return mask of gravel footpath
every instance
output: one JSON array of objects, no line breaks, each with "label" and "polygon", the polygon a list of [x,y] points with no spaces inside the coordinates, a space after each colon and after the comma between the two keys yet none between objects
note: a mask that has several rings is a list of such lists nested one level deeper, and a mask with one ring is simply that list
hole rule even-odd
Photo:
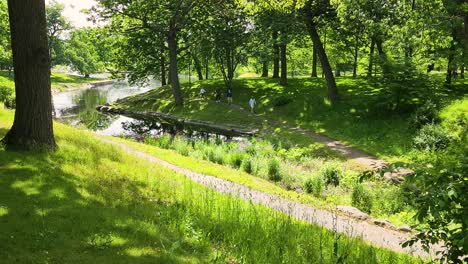
[{"label": "gravel footpath", "polygon": [[184,175],[192,180],[217,191],[239,197],[245,200],[260,204],[301,220],[324,227],[329,230],[345,234],[351,237],[358,237],[374,245],[392,250],[397,252],[401,252],[423,257],[435,256],[435,250],[440,250],[440,247],[432,250],[430,254],[424,251],[420,245],[415,245],[411,248],[402,248],[400,244],[409,238],[408,234],[378,226],[365,221],[360,221],[328,211],[315,208],[271,194],[260,192],[232,182],[215,177],[201,174],[172,164],[148,154],[135,150],[127,145],[108,138],[97,136],[99,140],[119,147],[126,152],[140,158],[167,168]]}]

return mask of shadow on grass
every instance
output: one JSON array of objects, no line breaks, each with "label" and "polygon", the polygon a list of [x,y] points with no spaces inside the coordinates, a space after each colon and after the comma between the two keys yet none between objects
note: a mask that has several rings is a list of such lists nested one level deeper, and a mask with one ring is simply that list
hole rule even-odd
[{"label": "shadow on grass", "polygon": [[[65,263],[179,263],[178,258],[194,257],[193,249],[184,244],[184,237],[162,225],[156,225],[158,212],[170,210],[171,204],[160,204],[141,198],[141,190],[147,188],[146,183],[130,180],[125,177],[116,179],[96,176],[84,170],[94,168],[81,168],[85,171],[65,171],[61,166],[69,166],[70,162],[65,160],[58,154],[15,152],[0,151],[0,208],[3,212],[0,216],[0,257],[4,263],[40,263],[44,262]],[[183,245],[170,252],[162,250],[172,246],[175,241],[180,241]],[[130,199],[123,194],[130,193],[138,198]],[[98,159],[97,163],[106,161]]]}]

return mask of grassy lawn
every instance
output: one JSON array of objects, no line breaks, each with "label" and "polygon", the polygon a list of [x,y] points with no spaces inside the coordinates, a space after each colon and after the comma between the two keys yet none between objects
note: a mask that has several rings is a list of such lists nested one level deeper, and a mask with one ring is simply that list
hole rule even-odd
[{"label": "grassy lawn", "polygon": [[[327,231],[292,219],[263,207],[244,202],[236,198],[215,193],[170,171],[128,155],[116,148],[98,141],[90,134],[56,123],[55,128],[59,149],[56,153],[7,152],[0,148],[0,252],[1,263],[308,263],[312,262],[333,263],[340,261],[351,263],[416,263],[421,261],[410,257],[371,247],[364,242],[342,236],[338,237]],[[5,134],[12,121],[12,112],[0,110],[0,137]]]},{"label": "grassy lawn", "polygon": [[[52,73],[51,77],[52,89],[59,90],[57,91],[62,91],[66,89],[71,89],[78,88],[84,84],[100,81],[104,79],[96,78],[85,78],[80,76],[70,75],[58,73]],[[0,71],[0,91],[4,87],[14,89],[13,72],[10,76],[6,71]]]},{"label": "grassy lawn", "polygon": [[[396,96],[398,91],[417,90],[424,86],[417,81],[394,84],[385,84],[375,80],[357,79],[344,77],[336,79],[341,96],[341,102],[333,108],[325,98],[326,85],[323,79],[302,78],[290,79],[287,86],[280,86],[276,80],[259,78],[243,79],[236,79],[233,84],[233,93],[234,103],[248,109],[248,100],[252,94],[257,100],[256,112],[263,115],[269,119],[284,122],[290,125],[303,127],[332,137],[382,158],[392,161],[407,161],[411,160],[412,139],[416,131],[409,126],[410,113],[415,109],[406,109],[402,107],[400,111],[390,112],[385,110],[386,105],[381,104]],[[275,126],[266,122],[260,122],[244,112],[232,109],[223,104],[217,104],[212,101],[215,89],[219,88],[223,91],[223,82],[219,80],[205,80],[191,85],[185,84],[183,88],[185,101],[184,109],[177,109],[173,106],[171,87],[165,87],[122,100],[117,105],[125,108],[166,112],[190,118],[229,124],[234,126],[249,127]],[[438,90],[424,93],[440,101],[442,105],[450,104],[454,98],[462,98],[468,89],[467,81],[457,81],[454,86],[457,93]],[[429,98],[420,98],[416,95],[402,102],[406,108],[414,108],[424,100]],[[201,87],[206,88],[208,97],[212,100],[200,100],[198,94]]]}]

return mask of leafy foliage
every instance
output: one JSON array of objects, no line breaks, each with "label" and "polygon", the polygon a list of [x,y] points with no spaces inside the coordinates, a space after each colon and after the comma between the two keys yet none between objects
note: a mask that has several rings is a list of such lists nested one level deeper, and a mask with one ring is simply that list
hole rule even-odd
[{"label": "leafy foliage", "polygon": [[369,191],[363,184],[357,183],[353,186],[352,194],[351,199],[352,197],[352,205],[357,208],[365,212],[370,213],[372,212],[373,202],[374,202],[372,194]]},{"label": "leafy foliage", "polygon": [[432,151],[436,151],[441,150],[447,147],[450,141],[450,137],[448,136],[446,131],[444,130],[442,126],[435,124],[426,124],[420,129],[414,139],[414,143],[415,147],[421,150]]}]

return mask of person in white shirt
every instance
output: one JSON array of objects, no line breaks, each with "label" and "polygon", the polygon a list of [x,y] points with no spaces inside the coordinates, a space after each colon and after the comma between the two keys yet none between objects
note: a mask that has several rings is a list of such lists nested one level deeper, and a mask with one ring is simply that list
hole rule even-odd
[{"label": "person in white shirt", "polygon": [[251,110],[251,112],[254,113],[254,107],[256,103],[256,101],[252,95],[249,101],[249,103]]},{"label": "person in white shirt", "polygon": [[204,98],[206,92],[207,91],[203,88],[200,89],[200,94],[201,98]]}]

